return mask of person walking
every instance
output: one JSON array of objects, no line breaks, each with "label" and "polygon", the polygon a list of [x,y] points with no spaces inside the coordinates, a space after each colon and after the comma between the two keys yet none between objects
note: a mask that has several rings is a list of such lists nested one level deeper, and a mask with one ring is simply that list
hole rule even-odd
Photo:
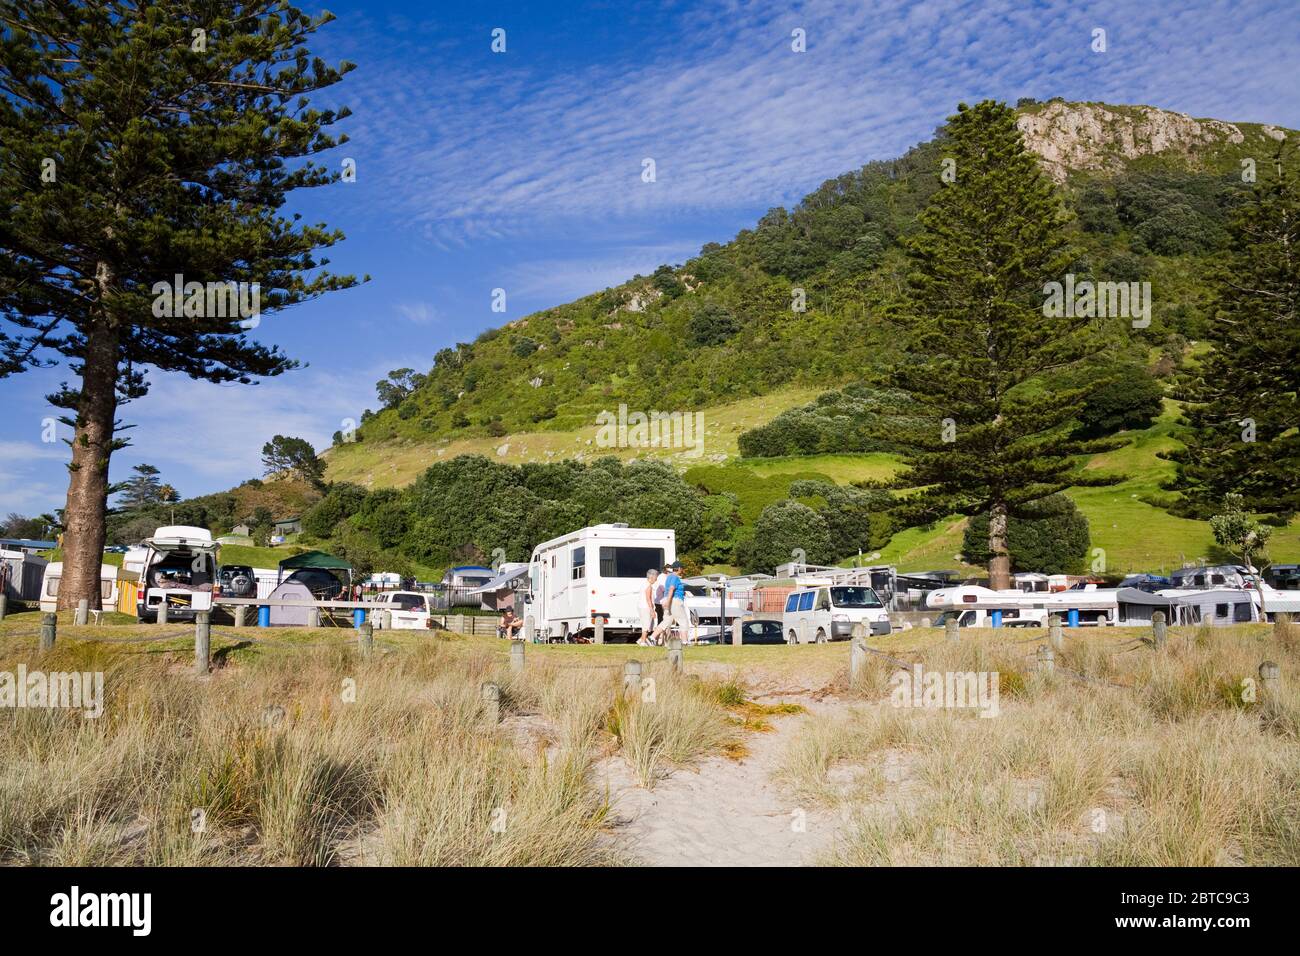
[{"label": "person walking", "polygon": [[665,594],[665,619],[661,626],[665,631],[676,629],[683,644],[689,643],[689,618],[685,605],[685,586],[680,575],[682,567],[681,562],[675,561],[668,565],[668,574],[664,582]]},{"label": "person walking", "polygon": [[653,635],[658,622],[657,610],[656,590],[662,592],[662,586],[657,587],[658,569],[650,568],[646,574],[646,585],[642,592],[641,615],[641,625],[642,633],[636,644],[643,646],[647,646],[653,643]]}]

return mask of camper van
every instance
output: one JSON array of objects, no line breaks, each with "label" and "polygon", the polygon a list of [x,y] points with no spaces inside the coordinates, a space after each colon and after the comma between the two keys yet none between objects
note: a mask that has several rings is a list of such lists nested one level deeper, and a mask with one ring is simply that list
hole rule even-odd
[{"label": "camper van", "polygon": [[156,622],[160,605],[166,602],[168,620],[193,620],[196,612],[211,609],[213,588],[218,580],[218,546],[207,529],[188,526],[162,526],[144,543],[146,551],[142,563],[141,585],[137,602],[137,616],[143,622]]},{"label": "camper van", "polygon": [[[51,562],[46,567],[40,594],[40,611],[56,611],[62,573],[63,562]],[[118,598],[118,579],[119,567],[102,563],[100,581],[101,602],[98,610],[115,611]]]},{"label": "camper van", "polygon": [[630,528],[623,524],[604,524],[581,529],[536,546],[529,562],[529,593],[524,606],[525,627],[543,640],[566,640],[592,635],[597,618],[603,621],[605,638],[610,641],[633,640],[640,634],[642,596],[646,583],[646,572],[652,568],[661,569],[676,558],[674,530]]},{"label": "camper van", "polygon": [[873,588],[863,585],[837,585],[827,581],[822,583],[806,581],[787,595],[782,624],[789,643],[825,643],[832,640],[846,640],[853,636],[853,628],[860,623],[868,625],[872,635],[885,635],[891,632],[889,613],[884,603]]}]

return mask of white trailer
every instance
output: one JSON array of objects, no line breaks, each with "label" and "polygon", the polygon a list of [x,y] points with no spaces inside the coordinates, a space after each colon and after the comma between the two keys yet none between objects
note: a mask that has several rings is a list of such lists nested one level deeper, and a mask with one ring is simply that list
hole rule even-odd
[{"label": "white trailer", "polygon": [[606,640],[633,640],[641,633],[643,593],[646,585],[646,572],[653,567],[660,570],[675,559],[675,535],[672,529],[639,529],[620,524],[603,524],[579,530],[536,546],[529,562],[529,591],[524,607],[525,630],[541,640],[565,640],[592,635],[596,620],[603,620]]}]

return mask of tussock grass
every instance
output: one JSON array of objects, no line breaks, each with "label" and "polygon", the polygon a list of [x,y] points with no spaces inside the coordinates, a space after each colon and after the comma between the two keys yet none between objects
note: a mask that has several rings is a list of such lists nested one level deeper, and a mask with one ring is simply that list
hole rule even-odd
[{"label": "tussock grass", "polygon": [[[800,798],[845,812],[852,821],[827,859],[848,865],[1295,865],[1300,862],[1300,680],[1300,655],[1284,631],[1254,627],[1173,632],[1164,651],[1134,641],[1133,631],[1068,635],[1051,677],[1034,671],[1035,643],[993,634],[934,644],[912,653],[926,671],[1001,671],[1001,714],[981,719],[976,711],[893,707],[877,676],[866,678],[854,690],[861,702],[846,713],[806,720],[786,753],[777,778]],[[1277,692],[1268,693],[1258,681],[1258,666],[1265,658],[1281,663],[1284,678]]]},{"label": "tussock grass", "polygon": [[[715,694],[691,681],[659,675],[657,704],[622,701],[616,669],[563,667],[540,657],[516,676],[495,644],[430,640],[361,661],[350,644],[231,656],[206,679],[192,677],[186,655],[154,645],[106,645],[65,640],[38,661],[27,641],[0,642],[0,669],[12,671],[21,660],[33,669],[105,671],[105,715],[93,721],[75,710],[17,709],[0,712],[0,863],[83,865],[194,865],[273,864],[325,866],[358,862],[409,865],[573,865],[619,863],[601,836],[608,807],[591,779],[594,760],[620,746],[648,783],[665,768],[722,748],[729,726]],[[502,724],[489,726],[484,719],[479,687],[485,680],[500,684]],[[620,712],[616,736],[605,730],[612,710]]]},{"label": "tussock grass", "polygon": [[619,696],[609,710],[605,728],[614,735],[642,786],[650,788],[672,767],[687,764],[710,752],[720,750],[729,742],[731,728],[718,702],[719,692],[715,687],[673,675],[665,669],[655,677],[653,699],[643,695]]}]

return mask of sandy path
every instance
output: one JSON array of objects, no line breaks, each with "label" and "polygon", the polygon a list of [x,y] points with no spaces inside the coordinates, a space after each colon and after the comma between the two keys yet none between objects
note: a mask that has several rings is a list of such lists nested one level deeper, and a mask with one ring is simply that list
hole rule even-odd
[{"label": "sandy path", "polygon": [[806,716],[771,717],[772,732],[747,734],[744,741],[752,753],[739,761],[721,757],[709,757],[694,768],[673,770],[650,790],[641,787],[622,756],[609,757],[597,766],[597,787],[609,789],[615,844],[635,861],[647,865],[712,866],[793,866],[811,863],[831,842],[836,824],[832,815],[799,806],[772,781],[771,776],[790,739]]}]

